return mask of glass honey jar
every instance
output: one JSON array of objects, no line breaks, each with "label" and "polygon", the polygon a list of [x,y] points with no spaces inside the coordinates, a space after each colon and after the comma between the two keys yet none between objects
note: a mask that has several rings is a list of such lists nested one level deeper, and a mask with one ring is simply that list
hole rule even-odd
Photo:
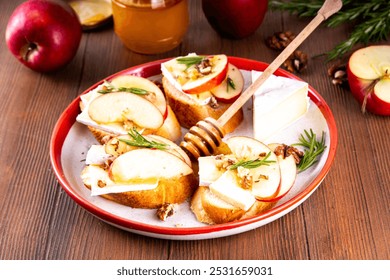
[{"label": "glass honey jar", "polygon": [[153,54],[162,53],[173,49],[180,44],[188,28],[189,21],[188,4],[188,0],[112,0],[112,5],[114,24],[114,31],[127,48],[135,52],[145,54]]}]

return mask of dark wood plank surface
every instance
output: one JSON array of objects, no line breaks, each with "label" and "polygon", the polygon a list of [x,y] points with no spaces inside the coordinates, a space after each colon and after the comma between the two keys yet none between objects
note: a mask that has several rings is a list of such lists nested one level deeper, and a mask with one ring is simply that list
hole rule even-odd
[{"label": "dark wood plank surface", "polygon": [[311,56],[307,71],[298,76],[310,83],[324,98],[332,110],[338,127],[339,139],[335,161],[329,173],[317,191],[298,208],[281,218],[267,225],[248,232],[228,237],[198,241],[174,241],[155,239],[126,232],[100,221],[78,205],[61,189],[52,170],[49,157],[49,144],[52,131],[57,119],[70,102],[88,87],[107,76],[131,66],[158,59],[186,54],[192,52],[207,54],[224,53],[228,55],[249,58],[270,63],[278,54],[264,45],[264,38],[277,31],[291,30],[297,33],[309,22],[284,13],[269,11],[263,24],[253,36],[240,40],[221,39],[210,27],[202,14],[200,1],[190,0],[191,24],[183,43],[173,51],[157,55],[141,55],[133,53],[124,48],[110,26],[96,31],[83,33],[82,41],[76,56],[66,68],[52,74],[39,74],[28,69],[15,60],[7,49],[4,38],[5,27],[12,12],[22,0],[0,2],[0,22],[3,38],[0,42],[0,156],[0,169],[3,173],[0,178],[0,259],[156,259],[160,260],[195,259],[389,259],[390,218],[390,152],[390,119],[369,114],[363,115],[348,89],[333,86],[327,75],[328,65],[324,56],[317,56],[329,50],[339,42],[347,38],[352,26],[342,26],[332,30],[322,26],[300,47]]}]

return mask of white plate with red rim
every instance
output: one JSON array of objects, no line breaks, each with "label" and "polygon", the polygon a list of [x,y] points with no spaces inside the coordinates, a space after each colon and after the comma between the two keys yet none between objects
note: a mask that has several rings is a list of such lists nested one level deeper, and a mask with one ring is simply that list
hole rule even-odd
[{"label": "white plate with red rim", "polygon": [[[81,171],[85,165],[84,161],[90,145],[97,143],[87,128],[76,121],[76,117],[80,112],[79,105],[80,97],[76,98],[64,111],[57,122],[52,134],[50,149],[51,165],[60,184],[67,194],[78,204],[92,214],[107,223],[127,231],[156,238],[178,240],[196,240],[223,237],[241,233],[260,227],[280,218],[300,205],[317,189],[329,171],[335,156],[337,144],[337,129],[333,115],[328,105],[316,90],[309,86],[310,107],[306,115],[287,128],[274,135],[270,141],[289,144],[296,143],[300,134],[306,129],[312,129],[318,135],[325,131],[327,148],[316,164],[306,171],[299,173],[292,189],[271,209],[255,217],[218,225],[208,225],[198,222],[189,207],[188,201],[179,205],[175,214],[164,221],[159,220],[156,215],[156,210],[136,209],[121,205],[103,198],[90,195],[90,191],[83,185],[80,176]],[[129,68],[108,77],[104,80],[109,80],[118,75],[131,74],[157,80],[161,78],[160,65],[165,59]],[[243,72],[247,87],[250,74],[250,70],[264,71],[268,64],[262,62],[236,57],[229,57],[229,62],[235,65]],[[253,130],[252,123],[251,99],[243,108],[245,121],[240,125],[232,135],[242,135],[250,136]],[[285,70],[279,69],[273,74],[299,80],[301,80]],[[85,94],[103,82],[102,80],[83,92]]]}]

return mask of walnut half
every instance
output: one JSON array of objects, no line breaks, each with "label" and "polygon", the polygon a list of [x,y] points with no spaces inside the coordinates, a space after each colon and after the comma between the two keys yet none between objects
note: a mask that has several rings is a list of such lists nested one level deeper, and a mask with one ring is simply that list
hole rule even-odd
[{"label": "walnut half", "polygon": [[285,158],[291,155],[293,156],[296,164],[298,165],[305,153],[292,146],[287,145],[285,144],[281,144],[274,149],[274,153],[278,156],[283,156],[281,157]]},{"label": "walnut half", "polygon": [[175,211],[175,204],[168,203],[164,203],[161,207],[157,209],[157,216],[160,220],[165,221],[168,217],[173,215]]}]

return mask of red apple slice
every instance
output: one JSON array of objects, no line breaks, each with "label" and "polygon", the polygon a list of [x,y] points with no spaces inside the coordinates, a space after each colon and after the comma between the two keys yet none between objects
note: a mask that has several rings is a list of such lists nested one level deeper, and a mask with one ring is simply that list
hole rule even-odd
[{"label": "red apple slice", "polygon": [[117,88],[123,87],[126,88],[133,88],[142,89],[150,93],[146,95],[141,96],[154,104],[160,111],[163,115],[165,120],[167,113],[167,103],[164,95],[160,88],[156,84],[149,80],[145,78],[126,74],[127,75],[122,75],[114,77],[110,82],[111,84]]},{"label": "red apple slice", "polygon": [[241,94],[244,87],[244,79],[242,74],[240,70],[235,66],[229,63],[228,68],[226,79],[219,85],[211,90],[211,92],[217,100],[223,102],[227,103],[231,103],[235,101]]},{"label": "red apple slice", "polygon": [[180,148],[177,144],[172,141],[168,139],[158,135],[154,135],[150,134],[151,135],[146,135],[145,138],[149,140],[154,141],[161,143],[168,145],[167,146],[166,152],[170,153],[178,157],[186,163],[191,167],[192,165],[191,161],[189,157],[184,151],[184,150]]},{"label": "red apple slice", "polygon": [[[291,155],[287,157],[283,157],[282,155],[277,155],[277,157],[281,173],[281,183],[279,191],[277,195],[272,199],[269,201],[276,201],[280,199],[288,193],[294,184],[296,179],[297,173],[297,166],[294,157]],[[272,151],[274,151],[276,147],[282,145],[277,143],[273,143],[268,145]]]},{"label": "red apple slice", "polygon": [[349,60],[347,69],[348,77],[348,81],[351,92],[356,100],[361,104],[363,113],[366,110],[372,113],[386,116],[390,115],[390,46],[386,45],[377,45],[359,49],[352,54]]},{"label": "red apple slice", "polygon": [[228,60],[226,55],[216,55],[208,57],[210,61],[211,65],[211,70],[209,74],[200,76],[200,77],[191,80],[182,85],[182,91],[186,93],[193,94],[197,94],[205,92],[210,90],[223,82],[226,77],[228,69]]},{"label": "red apple slice", "polygon": [[276,197],[280,191],[281,181],[281,172],[277,157],[273,151],[265,144],[253,138],[242,136],[236,136],[228,139],[226,142],[229,147],[238,160],[242,159],[247,160],[258,159],[262,155],[269,155],[267,159],[270,162],[266,165],[263,165],[249,170],[252,177],[254,182],[252,186],[252,193],[258,201],[269,201]]},{"label": "red apple slice", "polygon": [[190,166],[178,157],[165,151],[153,149],[136,149],[123,154],[116,158],[111,165],[108,173],[111,180],[118,183],[125,183],[163,178],[176,178],[188,175],[193,172]]},{"label": "red apple slice", "polygon": [[135,94],[123,92],[114,92],[112,93],[104,94],[94,99],[90,104],[88,109],[88,113],[91,119],[98,123],[104,124],[115,123],[123,123],[127,121],[132,122],[142,128],[156,130],[163,125],[163,116],[157,107],[147,100]]}]

